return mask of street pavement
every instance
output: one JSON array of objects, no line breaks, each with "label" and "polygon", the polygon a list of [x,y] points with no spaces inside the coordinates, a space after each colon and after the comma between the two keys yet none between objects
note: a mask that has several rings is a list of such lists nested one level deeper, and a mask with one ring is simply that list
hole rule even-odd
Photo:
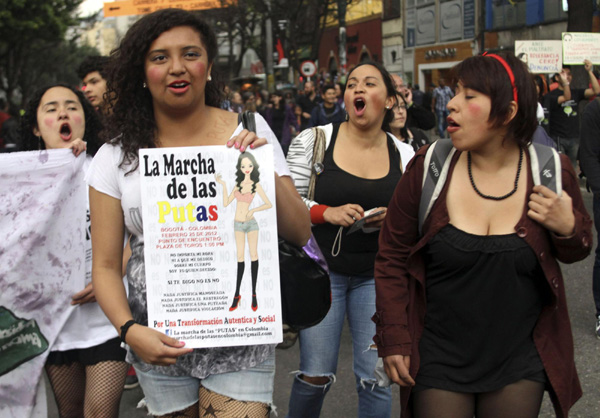
[{"label": "street pavement", "polygon": [[[594,258],[593,254],[579,263],[562,266],[564,275],[571,321],[574,334],[576,363],[583,389],[583,397],[571,408],[570,418],[600,418],[600,340],[596,339],[594,332],[594,307],[591,289],[591,281]],[[357,401],[354,376],[352,370],[352,359],[351,338],[347,327],[345,327],[342,338],[337,375],[337,380],[326,397],[321,417],[326,418],[345,418],[356,417]],[[279,418],[284,418],[287,412],[289,395],[293,380],[292,372],[299,369],[299,350],[297,345],[287,350],[277,350],[277,368],[275,380],[274,401]],[[120,417],[135,418],[147,417],[147,412],[143,409],[136,409],[136,405],[144,397],[140,388],[124,391],[120,409]],[[542,411],[539,416],[543,418],[555,417],[548,395],[546,394],[543,402]],[[399,391],[396,385],[393,390],[394,402],[391,417],[399,417]],[[53,397],[47,384],[48,392],[49,418],[58,418]],[[592,214],[592,195],[582,190],[588,211]],[[594,230],[594,241],[596,245],[596,235]]]}]

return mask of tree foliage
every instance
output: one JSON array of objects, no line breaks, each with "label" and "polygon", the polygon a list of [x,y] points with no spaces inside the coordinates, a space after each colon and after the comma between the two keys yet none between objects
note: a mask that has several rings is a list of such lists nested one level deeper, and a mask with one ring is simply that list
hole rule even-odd
[{"label": "tree foliage", "polygon": [[78,58],[70,57],[69,53],[78,56],[81,52],[72,41],[65,40],[68,29],[78,23],[75,13],[82,0],[0,0],[4,4],[0,8],[0,88],[11,102],[19,92],[22,105],[30,92],[44,83],[52,81],[70,81],[68,74],[74,74],[75,69],[70,67]]},{"label": "tree foliage", "polygon": [[[266,39],[265,35],[267,19],[271,19],[274,43],[279,38],[283,45],[285,54],[293,68],[299,68],[300,62],[304,59],[316,60],[318,56],[318,51],[324,29],[325,22],[328,16],[337,17],[338,0],[299,0],[295,1],[283,0],[221,0],[224,7],[208,14],[221,32],[225,33],[230,52],[229,61],[229,79],[237,76],[241,67],[243,54],[250,48],[254,49],[263,63],[267,61],[267,54],[274,51],[266,51]],[[239,43],[241,53],[237,57],[233,53],[233,44]],[[285,20],[285,24],[280,28],[278,23]],[[354,0],[344,0],[349,4]],[[301,51],[306,56],[300,57]]]}]

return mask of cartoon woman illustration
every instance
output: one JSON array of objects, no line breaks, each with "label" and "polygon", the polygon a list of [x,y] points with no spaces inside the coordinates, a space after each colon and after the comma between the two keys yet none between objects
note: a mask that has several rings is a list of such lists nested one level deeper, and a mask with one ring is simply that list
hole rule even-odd
[{"label": "cartoon woman illustration", "polygon": [[[259,182],[259,166],[254,156],[248,152],[242,152],[239,157],[236,166],[236,184],[232,192],[228,195],[226,183],[218,172],[215,176],[216,181],[223,186],[223,203],[226,208],[235,198],[236,202],[236,208],[234,222],[234,228],[238,263],[236,288],[232,304],[228,311],[234,311],[238,306],[241,299],[240,288],[245,266],[244,258],[245,252],[245,236],[247,238],[251,260],[252,294],[252,310],[256,311],[258,307],[256,293],[258,270],[258,254],[257,250],[258,238],[258,224],[254,216],[256,212],[270,209],[272,205]],[[250,209],[251,204],[257,193],[264,203],[260,206]]]}]

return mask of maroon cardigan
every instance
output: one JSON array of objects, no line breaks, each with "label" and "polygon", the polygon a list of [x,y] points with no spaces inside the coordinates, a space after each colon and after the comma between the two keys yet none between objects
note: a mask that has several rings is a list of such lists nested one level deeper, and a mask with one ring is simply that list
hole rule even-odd
[{"label": "maroon cardigan", "polygon": [[[456,152],[451,163],[448,179],[423,226],[423,236],[418,235],[418,210],[422,187],[425,146],[419,150],[408,166],[392,197],[379,240],[379,249],[375,266],[376,298],[376,312],[373,317],[377,332],[374,338],[380,358],[397,354],[411,357],[410,373],[413,378],[418,374],[420,360],[418,345],[423,331],[426,309],[426,277],[423,255],[423,248],[436,233],[449,222],[446,199],[450,177],[461,152]],[[552,295],[551,303],[543,308],[533,333],[534,342],[543,363],[550,385],[550,395],[558,418],[567,418],[570,407],[580,398],[582,393],[574,362],[573,342],[563,279],[557,260],[567,263],[582,260],[590,253],[592,246],[591,220],[584,206],[577,177],[567,157],[561,155],[563,189],[572,197],[575,220],[574,236],[567,238],[558,237],[527,216],[528,206],[525,202],[522,216],[515,228],[517,235],[525,240],[534,251],[541,266]],[[403,418],[413,416],[409,405],[410,387],[402,387],[400,399]],[[533,187],[529,158],[527,153],[527,186],[530,194]]]}]

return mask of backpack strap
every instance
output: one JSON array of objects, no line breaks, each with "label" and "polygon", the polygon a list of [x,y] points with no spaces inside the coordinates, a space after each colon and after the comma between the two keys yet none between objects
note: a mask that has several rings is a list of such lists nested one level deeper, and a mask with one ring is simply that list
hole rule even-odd
[{"label": "backpack strap", "polygon": [[424,165],[424,171],[421,198],[420,199],[418,219],[419,234],[422,234],[422,230],[425,220],[429,214],[433,205],[437,199],[447,179],[448,172],[450,163],[456,150],[449,138],[441,138],[429,146],[425,156]]},{"label": "backpack strap", "polygon": [[[418,222],[419,234],[422,234],[423,225],[442,189],[447,179],[450,164],[453,156],[456,151],[450,139],[442,138],[430,145],[425,155],[422,190],[419,207]],[[554,148],[533,142],[528,148],[534,185],[544,185],[559,195],[562,195],[562,188],[561,165],[559,154]]]},{"label": "backpack strap", "polygon": [[537,143],[531,143],[528,148],[530,156],[530,161],[534,185],[544,185],[556,193],[560,196],[562,195],[562,185],[561,164],[558,152],[553,148]]}]

